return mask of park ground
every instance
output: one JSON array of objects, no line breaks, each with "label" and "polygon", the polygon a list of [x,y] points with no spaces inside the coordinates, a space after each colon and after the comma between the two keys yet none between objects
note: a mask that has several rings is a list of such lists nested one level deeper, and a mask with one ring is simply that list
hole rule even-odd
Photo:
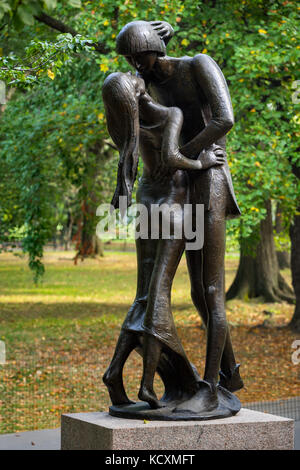
[{"label": "park ground", "polygon": [[[72,260],[74,253],[57,251],[45,253],[46,272],[42,282],[37,287],[33,283],[26,259],[11,253],[1,253],[0,258],[0,339],[6,343],[6,363],[0,366],[0,433],[4,433],[56,427],[60,426],[60,416],[62,412],[103,411],[109,407],[109,397],[101,378],[112,356],[122,322],[135,295],[136,279],[136,262],[135,253],[107,251],[104,258],[84,261],[75,266]],[[293,313],[293,306],[286,303],[276,304],[261,303],[258,299],[254,301],[244,300],[233,300],[227,303],[227,315],[237,359],[241,364],[241,371],[246,387],[237,394],[243,403],[299,396],[300,375],[298,366],[292,363],[293,343],[298,337],[287,328]],[[205,358],[205,333],[200,320],[191,302],[189,280],[184,257],[175,278],[172,293],[173,312],[179,336],[190,359],[202,374]],[[125,367],[124,379],[129,398],[136,399],[143,363],[135,351],[130,357]],[[228,255],[226,259],[226,288],[234,278],[238,262],[238,255]],[[162,383],[156,379],[156,390],[159,395],[162,391]],[[290,283],[290,271],[285,269],[284,276]]]}]

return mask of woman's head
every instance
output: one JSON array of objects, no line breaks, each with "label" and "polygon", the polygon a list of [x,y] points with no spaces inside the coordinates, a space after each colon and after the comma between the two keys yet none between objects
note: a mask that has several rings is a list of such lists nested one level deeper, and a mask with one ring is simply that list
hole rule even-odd
[{"label": "woman's head", "polygon": [[139,115],[138,102],[139,96],[145,92],[145,85],[142,79],[134,76],[129,73],[126,74],[118,72],[108,76],[104,82],[102,90],[103,100],[106,114],[108,130],[112,139],[118,148],[120,155],[118,171],[117,186],[112,202],[112,204],[115,208],[119,208],[119,196],[126,196],[128,207],[131,203],[132,191],[137,172],[138,158],[139,134]]}]

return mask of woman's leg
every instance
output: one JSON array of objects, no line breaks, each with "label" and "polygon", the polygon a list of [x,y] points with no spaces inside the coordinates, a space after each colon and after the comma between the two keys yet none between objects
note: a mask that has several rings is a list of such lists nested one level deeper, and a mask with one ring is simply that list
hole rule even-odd
[{"label": "woman's leg", "polygon": [[164,406],[160,404],[160,403],[154,391],[153,386],[154,377],[159,363],[162,350],[162,343],[153,336],[144,332],[143,339],[143,374],[140,388],[138,396],[140,400],[148,402],[151,408],[155,409]]},{"label": "woman's leg", "polygon": [[159,336],[169,338],[169,341],[174,343],[174,347],[183,352],[182,345],[178,346],[178,339],[172,317],[170,299],[172,282],[184,249],[184,241],[180,239],[173,239],[169,240],[160,240],[158,247],[155,264],[152,274],[149,290],[147,309],[144,324],[146,331],[143,336],[143,375],[139,395],[140,399],[149,403],[152,408],[157,408],[162,406],[157,398],[153,388],[154,375],[158,365],[163,346],[162,342],[149,332],[155,331]]},{"label": "woman's leg", "polygon": [[119,337],[111,363],[103,376],[103,383],[107,386],[112,404],[115,405],[127,404],[132,403],[128,398],[124,388],[122,373],[124,365],[130,353],[134,350],[138,343],[138,338],[136,334],[122,329]]},{"label": "woman's leg", "polygon": [[[134,331],[134,327],[139,325],[134,325],[134,319],[140,323],[142,323],[145,314],[147,302],[147,296],[155,258],[156,248],[157,241],[137,239],[136,242],[138,271],[137,282],[137,290],[135,300],[128,313],[123,325],[115,350],[112,360],[103,377],[103,380],[109,391],[112,403],[115,405],[130,403],[124,388],[122,374],[124,365],[129,355],[139,344],[139,333]],[[132,331],[130,329],[131,325]]]}]

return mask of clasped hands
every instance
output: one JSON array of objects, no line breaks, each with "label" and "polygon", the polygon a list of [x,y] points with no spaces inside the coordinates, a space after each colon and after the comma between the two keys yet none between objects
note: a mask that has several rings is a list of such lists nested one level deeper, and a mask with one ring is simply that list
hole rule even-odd
[{"label": "clasped hands", "polygon": [[207,169],[214,166],[218,166],[224,164],[226,160],[226,154],[225,150],[221,147],[215,144],[213,144],[207,149],[202,150],[197,159],[201,162],[202,169]]}]

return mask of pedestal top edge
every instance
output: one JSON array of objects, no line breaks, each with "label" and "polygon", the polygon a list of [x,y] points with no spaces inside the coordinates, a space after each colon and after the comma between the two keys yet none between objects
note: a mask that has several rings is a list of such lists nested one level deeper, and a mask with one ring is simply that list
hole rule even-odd
[{"label": "pedestal top edge", "polygon": [[157,421],[159,420],[146,421],[135,419],[125,419],[111,416],[108,412],[96,412],[66,413],[62,414],[62,419],[67,418],[87,423],[94,425],[112,429],[146,427],[180,427],[211,426],[234,425],[238,424],[271,423],[293,423],[294,419],[287,418],[258,411],[242,408],[237,415],[226,418],[201,421]]}]

